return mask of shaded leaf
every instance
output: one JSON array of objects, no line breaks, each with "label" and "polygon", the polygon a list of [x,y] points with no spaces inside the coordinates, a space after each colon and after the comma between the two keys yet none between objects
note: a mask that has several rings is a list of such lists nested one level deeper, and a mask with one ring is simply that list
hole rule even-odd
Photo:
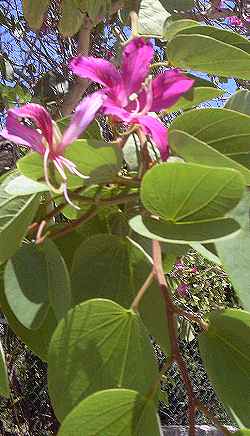
[{"label": "shaded leaf", "polygon": [[229,309],[222,312],[211,312],[208,317],[209,324],[208,331],[201,334],[199,338],[199,343],[201,356],[206,368],[209,378],[213,385],[219,398],[238,424],[245,426],[250,426],[250,413],[249,409],[250,397],[250,313],[241,310]]},{"label": "shaded leaf", "polygon": [[51,341],[49,353],[49,372],[48,376],[50,397],[56,414],[60,420],[64,419],[81,400],[98,390],[116,387],[124,387],[136,389],[143,394],[147,393],[157,376],[157,368],[147,332],[138,315],[131,311],[123,308],[110,300],[97,299],[88,301],[77,306],[67,314],[66,318],[59,323]]},{"label": "shaded leaf", "polygon": [[94,434],[97,436],[104,436],[104,434],[111,436],[123,435],[130,436],[138,435],[139,436],[160,436],[159,426],[154,405],[152,401],[140,395],[138,392],[125,389],[112,389],[98,392],[90,396],[84,400],[68,415],[60,428],[58,436],[80,436],[84,433],[85,436],[91,436]]}]

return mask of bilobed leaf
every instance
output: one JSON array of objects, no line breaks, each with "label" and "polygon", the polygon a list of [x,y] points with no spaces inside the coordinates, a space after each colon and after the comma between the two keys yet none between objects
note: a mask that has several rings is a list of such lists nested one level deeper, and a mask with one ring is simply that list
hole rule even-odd
[{"label": "bilobed leaf", "polygon": [[9,384],[8,373],[6,365],[5,357],[4,352],[1,341],[0,343],[0,395],[5,397],[8,398],[9,398],[10,394],[10,389]]},{"label": "bilobed leaf", "polygon": [[249,91],[245,89],[241,89],[243,90],[239,90],[236,92],[229,98],[224,107],[228,109],[242,113],[250,116],[250,91]]},{"label": "bilobed leaf", "polygon": [[[181,145],[181,140],[172,139],[173,147],[181,151],[181,156],[188,156],[196,162],[211,162],[214,158],[215,164],[225,166],[227,160],[222,160],[221,154],[233,161],[230,165],[241,171],[245,178],[247,183],[249,183],[250,153],[250,117],[244,114],[227,109],[203,109],[201,110],[192,110],[181,115],[171,124],[170,132],[177,130],[191,135],[194,139],[189,138],[179,133],[188,145],[185,147]],[[213,154],[211,148],[218,152]],[[190,144],[191,151],[187,150]],[[209,148],[202,144],[203,143],[207,144]],[[199,149],[195,154],[196,147]],[[199,161],[199,154],[201,156]]]},{"label": "bilobed leaf", "polygon": [[121,435],[132,436],[136,435],[151,436],[160,436],[160,431],[154,404],[151,400],[142,396],[136,391],[125,389],[110,389],[95,393],[84,400],[68,415],[61,425],[58,436],[93,436],[91,435],[102,436],[106,435],[113,436]]},{"label": "bilobed leaf", "polygon": [[230,414],[232,415],[236,423],[246,427],[250,425],[250,413],[249,409],[250,399],[250,313],[240,310],[228,309],[222,312],[211,312],[208,317],[209,325],[208,330],[200,335],[199,342],[201,356],[206,368],[209,378],[213,385],[217,394]]},{"label": "bilobed leaf", "polygon": [[152,353],[152,349],[147,332],[139,316],[132,311],[128,310],[109,300],[96,299],[82,303],[69,311],[66,317],[60,321],[51,341],[49,353],[48,376],[50,397],[56,414],[60,420],[64,419],[79,402],[88,396],[101,389],[118,388],[122,387],[136,389],[143,395],[147,393],[157,377],[157,369],[156,362]]},{"label": "bilobed leaf", "polygon": [[157,165],[147,172],[143,179],[141,189],[141,198],[144,205],[152,214],[157,215],[164,220],[174,223],[190,224],[197,222],[201,223],[223,217],[228,212],[235,207],[242,197],[244,190],[244,185],[243,178],[238,171],[230,169],[218,169],[213,167],[191,164],[177,163],[165,164]]},{"label": "bilobed leaf", "polygon": [[249,76],[250,58],[250,44],[247,39],[235,33],[209,26],[194,26],[177,33],[169,42],[167,46],[168,58],[172,65],[182,68],[195,70],[228,77],[236,77],[248,80]]},{"label": "bilobed leaf", "polygon": [[250,170],[237,162],[226,155],[221,153],[211,146],[204,142],[189,134],[184,131],[178,130],[174,130],[174,126],[173,128],[169,129],[169,141],[171,148],[178,156],[182,158],[187,162],[189,162],[206,165],[210,165],[215,167],[228,168],[232,168],[240,172],[244,177],[247,184],[250,184]]},{"label": "bilobed leaf", "polygon": [[5,188],[10,180],[14,179],[17,175],[13,174],[4,179],[4,180],[0,187],[0,264],[4,262],[13,255],[20,245],[22,240],[26,233],[28,225],[30,224],[38,208],[40,200],[40,196],[35,194],[31,196],[27,196],[19,197],[10,195],[6,192]]},{"label": "bilobed leaf", "polygon": [[30,26],[33,30],[39,30],[44,20],[45,14],[47,11],[50,1],[48,0],[22,0],[23,10],[24,16]]},{"label": "bilobed leaf", "polygon": [[165,163],[154,167],[145,174],[141,187],[141,200],[146,208],[154,217],[144,217],[136,216],[130,220],[130,225],[134,231],[147,238],[168,242],[183,244],[189,242],[212,242],[218,238],[222,238],[238,230],[239,226],[234,219],[225,217],[227,213],[237,205],[244,193],[244,180],[240,173],[232,169],[225,169],[191,164],[177,163]]},{"label": "bilobed leaf", "polygon": [[[71,275],[72,281],[72,294],[73,304],[75,305],[94,297],[110,299],[125,307],[130,307],[139,290],[152,270],[152,266],[149,259],[138,246],[126,238],[114,235],[102,234],[98,234],[84,240],[84,242],[79,246],[74,255]],[[156,339],[167,353],[170,353],[170,345],[164,303],[158,287],[153,283],[145,294],[139,309],[141,317],[148,330]],[[152,312],[152,304],[156,310]]]}]

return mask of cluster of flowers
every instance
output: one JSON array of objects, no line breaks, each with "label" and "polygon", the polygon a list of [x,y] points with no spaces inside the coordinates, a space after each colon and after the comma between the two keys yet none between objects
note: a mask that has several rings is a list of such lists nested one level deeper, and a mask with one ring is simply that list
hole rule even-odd
[{"label": "cluster of flowers", "polygon": [[[162,159],[166,160],[168,156],[168,148],[167,130],[161,121],[150,115],[150,112],[159,112],[175,104],[178,99],[193,86],[194,81],[187,77],[178,69],[165,71],[153,79],[150,73],[150,65],[153,58],[154,52],[151,42],[140,37],[136,37],[125,46],[122,57],[121,66],[119,70],[109,61],[99,58],[79,56],[71,61],[70,68],[76,75],[98,83],[103,87],[96,92],[86,97],[76,108],[70,124],[62,136],[58,127],[49,114],[43,107],[37,104],[27,104],[19,108],[13,108],[9,110],[5,129],[0,132],[1,136],[12,141],[30,148],[43,156],[44,164],[44,176],[46,182],[52,191],[62,193],[71,205],[67,190],[67,177],[66,170],[83,178],[87,177],[78,171],[75,164],[63,156],[65,150],[71,143],[75,141],[93,120],[98,113],[112,117],[114,122],[121,122],[127,126],[137,126],[145,134],[150,136],[155,144],[159,149]],[[60,175],[61,181],[60,187],[56,188],[50,180],[49,167],[50,162],[54,163],[55,168]],[[35,124],[35,128],[30,127],[23,123],[22,119],[29,119]]]}]

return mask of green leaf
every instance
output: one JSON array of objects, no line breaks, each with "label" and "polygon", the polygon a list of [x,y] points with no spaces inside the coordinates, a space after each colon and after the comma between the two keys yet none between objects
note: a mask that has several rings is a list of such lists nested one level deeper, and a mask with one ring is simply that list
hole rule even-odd
[{"label": "green leaf", "polygon": [[165,20],[170,17],[170,13],[166,11],[159,0],[142,0],[140,4],[139,17],[139,32],[142,34],[157,35],[162,36],[162,30]]},{"label": "green leaf", "polygon": [[184,94],[174,105],[170,107],[165,110],[167,113],[190,109],[200,104],[200,103],[208,101],[223,95],[226,91],[213,87],[202,87],[194,84],[193,88]]},{"label": "green leaf", "polygon": [[9,195],[16,196],[32,195],[33,194],[45,192],[49,190],[47,185],[44,183],[39,183],[25,176],[21,175],[20,175],[9,181],[11,182],[7,183],[6,182],[5,190]]},{"label": "green leaf", "polygon": [[25,327],[31,329],[35,329],[40,328],[47,316],[50,306],[54,312],[58,321],[67,313],[71,305],[71,294],[69,273],[62,257],[55,244],[50,240],[46,239],[43,245],[39,246],[32,244],[24,244],[7,263],[4,274],[4,290],[6,298],[11,309],[20,323]]},{"label": "green leaf", "polygon": [[240,310],[229,309],[222,312],[211,312],[208,317],[209,324],[208,331],[201,334],[199,338],[199,343],[201,356],[206,368],[209,378],[213,385],[221,401],[237,423],[246,426],[250,426],[250,413],[249,409],[250,399],[250,313]]},{"label": "green leaf", "polygon": [[[89,299],[94,297],[110,299],[125,307],[130,307],[136,295],[152,270],[152,266],[149,259],[145,254],[137,245],[128,239],[113,235],[102,234],[93,236],[83,242],[76,251],[74,256],[71,275],[72,281],[72,292],[73,304],[78,304]],[[164,305],[159,289],[154,283],[146,292],[139,308],[140,315],[148,330],[156,339],[167,353],[170,353],[170,345]],[[152,304],[156,310],[152,311]]]},{"label": "green leaf", "polygon": [[3,263],[13,255],[20,245],[22,240],[26,233],[28,225],[30,224],[38,208],[40,200],[40,195],[25,196],[21,197],[12,196],[5,191],[5,187],[9,181],[16,177],[14,173],[6,178],[0,187],[0,263]]},{"label": "green leaf", "polygon": [[47,356],[48,350],[49,345],[52,334],[55,329],[56,325],[55,317],[51,310],[49,310],[48,314],[43,323],[39,329],[35,330],[26,329],[17,319],[15,315],[12,311],[5,296],[4,290],[3,275],[3,265],[0,269],[0,301],[1,307],[7,319],[8,323],[10,327],[14,332],[38,357],[45,361],[47,360]]},{"label": "green leaf", "polygon": [[177,155],[185,160],[185,161],[199,164],[208,165],[221,168],[232,168],[240,172],[244,176],[246,184],[250,184],[250,171],[245,167],[229,157],[221,153],[211,146],[204,142],[189,134],[184,131],[178,130],[174,130],[173,127],[169,130],[169,141],[171,148]]},{"label": "green leaf", "polygon": [[138,392],[125,389],[111,389],[98,392],[90,396],[84,400],[68,415],[60,428],[58,436],[93,436],[91,435],[102,436],[106,435],[113,436],[121,435],[132,436],[136,435],[151,436],[160,436],[160,431],[155,409],[153,402],[149,399],[141,396]]},{"label": "green leaf", "polygon": [[250,201],[250,195],[247,193],[237,207],[231,212],[231,216],[241,224],[241,231],[231,239],[223,241],[218,241],[216,244],[216,248],[224,268],[228,274],[235,290],[240,300],[242,305],[246,310],[250,311],[250,271],[249,267],[250,251],[249,213]]},{"label": "green leaf", "polygon": [[44,253],[46,264],[46,272],[48,280],[48,291],[49,303],[53,310],[58,321],[65,316],[67,312],[71,306],[71,285],[69,273],[66,264],[57,247],[53,241],[47,238],[41,247],[42,252]]},{"label": "green leaf", "polygon": [[49,351],[49,370],[48,377],[50,397],[56,414],[60,420],[64,419],[81,400],[98,390],[116,387],[124,387],[136,389],[142,394],[146,394],[156,380],[158,371],[147,332],[138,315],[131,311],[123,308],[117,304],[108,300],[97,299],[88,301],[77,306],[67,314],[66,318],[60,322],[52,338]]},{"label": "green leaf", "polygon": [[91,177],[88,183],[103,183],[107,181],[111,181],[118,173],[122,165],[122,154],[116,144],[106,143],[94,140],[76,140],[65,152],[65,157],[71,160],[77,165],[77,169],[82,173]]},{"label": "green leaf", "polygon": [[1,341],[0,344],[0,395],[6,397],[4,398],[9,398],[10,396],[10,389],[9,384],[8,373],[6,365],[5,357]]},{"label": "green leaf", "polygon": [[196,251],[200,254],[206,259],[211,262],[215,263],[217,265],[221,266],[222,264],[220,258],[206,247],[203,245],[199,243],[191,243],[190,246]]},{"label": "green leaf", "polygon": [[49,307],[48,300],[48,280],[46,268],[46,262],[43,254],[34,244],[24,244],[7,263],[4,274],[4,287],[5,295],[9,305],[19,321],[27,328],[39,328],[47,315]]},{"label": "green leaf", "polygon": [[[250,168],[250,117],[244,114],[226,109],[203,109],[201,110],[191,110],[178,117],[172,124],[170,128],[170,134],[174,130],[178,130],[186,133],[192,136],[192,140],[181,133],[175,134],[171,139],[174,149],[180,151],[183,156],[187,156],[196,162],[212,162],[213,158],[216,165],[224,166],[228,162],[231,167],[238,168],[244,176],[248,184],[250,182],[248,169]],[[182,148],[181,140],[184,140],[188,145]],[[231,160],[222,159],[222,155]],[[197,146],[198,152],[194,153]],[[189,154],[189,152],[189,143],[191,150]],[[219,153],[213,152],[213,149]]]},{"label": "green leaf", "polygon": [[169,12],[171,13],[178,12],[185,12],[193,8],[194,5],[193,0],[160,0],[160,2],[165,9]]},{"label": "green leaf", "polygon": [[177,33],[187,28],[199,25],[199,22],[190,19],[186,19],[173,21],[171,19],[167,19],[164,24],[163,29],[163,38],[167,40],[169,40],[173,38]]},{"label": "green leaf", "polygon": [[231,237],[233,233],[239,232],[240,227],[233,219],[227,218],[217,219],[212,221],[187,224],[177,224],[165,221],[153,219],[154,218],[144,218],[138,215],[132,218],[129,222],[130,225],[133,230],[146,238],[163,242],[178,244],[184,244],[196,242],[207,243],[213,242],[219,239]]},{"label": "green leaf", "polygon": [[[79,139],[88,139],[92,140],[94,139],[98,141],[102,141],[103,139],[101,133],[102,129],[97,120],[94,120],[88,127],[87,129],[83,131],[81,135],[80,134]],[[63,133],[69,125],[71,120],[70,116],[66,117],[64,117],[57,121],[57,125]]]},{"label": "green leaf", "polygon": [[232,76],[248,80],[249,76],[250,60],[250,44],[247,39],[235,33],[209,26],[194,26],[177,33],[175,37],[169,41],[167,46],[168,58],[172,65],[180,68],[206,72],[215,75],[230,77]]},{"label": "green leaf", "polygon": [[75,35],[79,30],[83,22],[85,14],[79,9],[80,8],[75,6],[73,1],[71,0],[62,0],[62,2],[60,6],[61,18],[59,24],[59,30],[61,34],[65,37],[69,37]]},{"label": "green leaf", "polygon": [[225,105],[225,108],[228,109],[236,111],[250,116],[250,91],[244,89],[240,90],[239,90],[229,98]]},{"label": "green leaf", "polygon": [[235,434],[235,436],[249,436],[250,434],[250,429],[244,428],[240,430],[239,430],[233,434]]},{"label": "green leaf", "polygon": [[43,160],[41,155],[39,153],[33,152],[29,152],[31,153],[28,153],[22,158],[17,161],[17,167],[21,174],[26,177],[36,181],[37,180],[44,178]]},{"label": "green leaf", "polygon": [[44,17],[49,5],[49,0],[22,0],[23,10],[24,16],[30,26],[33,30],[39,30],[44,20]]},{"label": "green leaf", "polygon": [[203,223],[223,217],[228,212],[235,207],[240,200],[244,192],[244,183],[243,178],[237,170],[217,168],[192,164],[177,163],[154,165],[154,167],[146,173],[143,179],[141,189],[141,198],[144,205],[152,214],[156,215],[170,223],[175,224],[182,224]]}]

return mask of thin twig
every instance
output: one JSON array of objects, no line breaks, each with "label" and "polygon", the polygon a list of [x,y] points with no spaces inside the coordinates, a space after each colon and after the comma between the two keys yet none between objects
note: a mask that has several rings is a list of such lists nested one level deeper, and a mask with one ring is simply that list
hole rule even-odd
[{"label": "thin twig", "polygon": [[203,412],[205,416],[207,416],[208,419],[215,424],[216,427],[227,436],[230,436],[231,434],[231,433],[226,427],[221,424],[220,423],[218,419],[212,414],[211,413],[206,406],[201,403],[197,400],[196,400],[195,404],[197,409],[198,409]]},{"label": "thin twig", "polygon": [[138,292],[131,305],[131,309],[135,311],[138,311],[138,309],[140,302],[144,295],[147,289],[149,288],[153,281],[154,277],[154,272],[153,269]]},{"label": "thin twig", "polygon": [[177,328],[175,306],[173,303],[172,295],[165,278],[164,271],[162,265],[162,259],[160,243],[157,241],[152,241],[153,262],[154,266],[154,272],[160,288],[165,304],[166,313],[171,347],[172,357],[176,362],[179,368],[184,384],[186,388],[188,399],[188,412],[189,432],[189,436],[195,436],[195,410],[196,410],[194,393],[188,371],[184,360],[179,350]]}]

